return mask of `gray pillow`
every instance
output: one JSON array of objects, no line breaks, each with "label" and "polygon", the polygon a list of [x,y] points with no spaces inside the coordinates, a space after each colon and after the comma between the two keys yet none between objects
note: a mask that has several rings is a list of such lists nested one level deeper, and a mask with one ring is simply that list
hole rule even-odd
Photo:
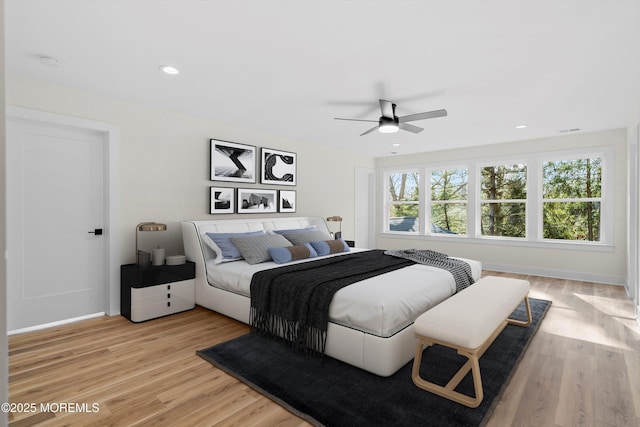
[{"label": "gray pillow", "polygon": [[330,240],[331,236],[327,233],[320,231],[306,231],[308,232],[292,233],[287,234],[283,235],[294,245],[301,245],[312,242],[317,241],[323,241]]},{"label": "gray pillow", "polygon": [[255,236],[233,237],[231,240],[247,263],[252,264],[257,264],[263,262],[269,261],[272,259],[269,253],[269,248],[287,247],[292,246],[291,242],[281,235],[277,234],[266,234],[268,235]]}]

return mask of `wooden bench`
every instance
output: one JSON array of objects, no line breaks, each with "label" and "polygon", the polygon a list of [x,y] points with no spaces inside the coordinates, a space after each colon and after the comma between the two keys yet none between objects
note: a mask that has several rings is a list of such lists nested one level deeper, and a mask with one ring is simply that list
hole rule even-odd
[{"label": "wooden bench", "polygon": [[[508,323],[527,327],[531,322],[531,313],[528,299],[529,281],[491,276],[487,276],[421,315],[414,323],[414,332],[418,341],[412,372],[412,380],[418,387],[469,407],[476,408],[483,400],[483,390],[478,360]],[[469,359],[444,387],[424,379],[420,375],[423,349],[434,344],[456,349],[458,353]],[[474,384],[475,398],[454,390],[467,374],[471,369]],[[524,299],[529,321],[519,321],[508,318]]]}]

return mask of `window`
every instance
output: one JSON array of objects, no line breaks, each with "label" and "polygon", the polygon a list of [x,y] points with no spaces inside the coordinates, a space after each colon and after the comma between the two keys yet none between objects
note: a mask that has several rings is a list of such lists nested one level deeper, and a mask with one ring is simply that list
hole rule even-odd
[{"label": "window", "polygon": [[526,237],[526,219],[527,175],[526,164],[514,164],[512,165],[484,166],[481,170],[481,184],[480,221],[482,236],[496,236],[521,238]]},{"label": "window", "polygon": [[550,161],[544,162],[542,167],[543,179],[542,210],[543,225],[542,230],[544,239],[574,240],[581,241],[600,241],[600,231],[602,196],[602,158],[598,157]]},{"label": "window", "polygon": [[583,149],[525,154],[515,160],[512,156],[489,159],[463,160],[454,164],[435,163],[403,169],[391,168],[384,171],[384,207],[383,232],[399,234],[408,239],[415,239],[426,236],[433,240],[452,239],[467,239],[489,244],[524,245],[543,247],[557,247],[563,245],[572,249],[608,251],[613,247],[614,225],[614,201],[612,164],[615,152],[613,145]]},{"label": "window", "polygon": [[430,205],[431,233],[444,234],[458,234],[465,235],[467,232],[467,207],[468,169],[440,169],[431,171],[431,192]]},{"label": "window", "polygon": [[400,172],[390,172],[386,174],[387,202],[388,211],[386,213],[387,231],[415,233],[419,232],[419,173],[416,171],[402,171]]}]

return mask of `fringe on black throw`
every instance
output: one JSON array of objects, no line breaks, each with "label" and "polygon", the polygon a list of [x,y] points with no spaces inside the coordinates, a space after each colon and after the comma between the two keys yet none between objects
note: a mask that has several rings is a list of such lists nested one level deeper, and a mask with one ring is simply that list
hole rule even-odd
[{"label": "fringe on black throw", "polygon": [[278,315],[260,310],[255,307],[251,307],[250,318],[250,329],[252,333],[288,343],[297,353],[307,354],[324,355],[326,344],[326,332],[309,325],[302,325],[298,322],[285,319]]}]

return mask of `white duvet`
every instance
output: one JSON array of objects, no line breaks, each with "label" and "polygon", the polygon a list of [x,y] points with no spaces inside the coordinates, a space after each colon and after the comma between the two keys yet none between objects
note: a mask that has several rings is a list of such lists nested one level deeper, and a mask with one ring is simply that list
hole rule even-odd
[{"label": "white duvet", "polygon": [[[335,295],[329,309],[329,317],[331,322],[385,338],[393,335],[411,324],[417,317],[453,294],[456,288],[452,274],[443,269],[417,264],[355,283],[339,290]],[[250,297],[250,285],[252,276],[255,272],[282,266],[272,262],[251,265],[243,261],[238,261],[216,264],[211,259],[207,264],[207,274],[210,285],[235,293]],[[470,264],[473,276],[476,281],[480,278],[482,267],[479,261],[460,258]],[[363,250],[355,248],[350,252],[329,256],[340,256]],[[308,262],[319,258],[315,258],[295,262],[295,263]]]}]

